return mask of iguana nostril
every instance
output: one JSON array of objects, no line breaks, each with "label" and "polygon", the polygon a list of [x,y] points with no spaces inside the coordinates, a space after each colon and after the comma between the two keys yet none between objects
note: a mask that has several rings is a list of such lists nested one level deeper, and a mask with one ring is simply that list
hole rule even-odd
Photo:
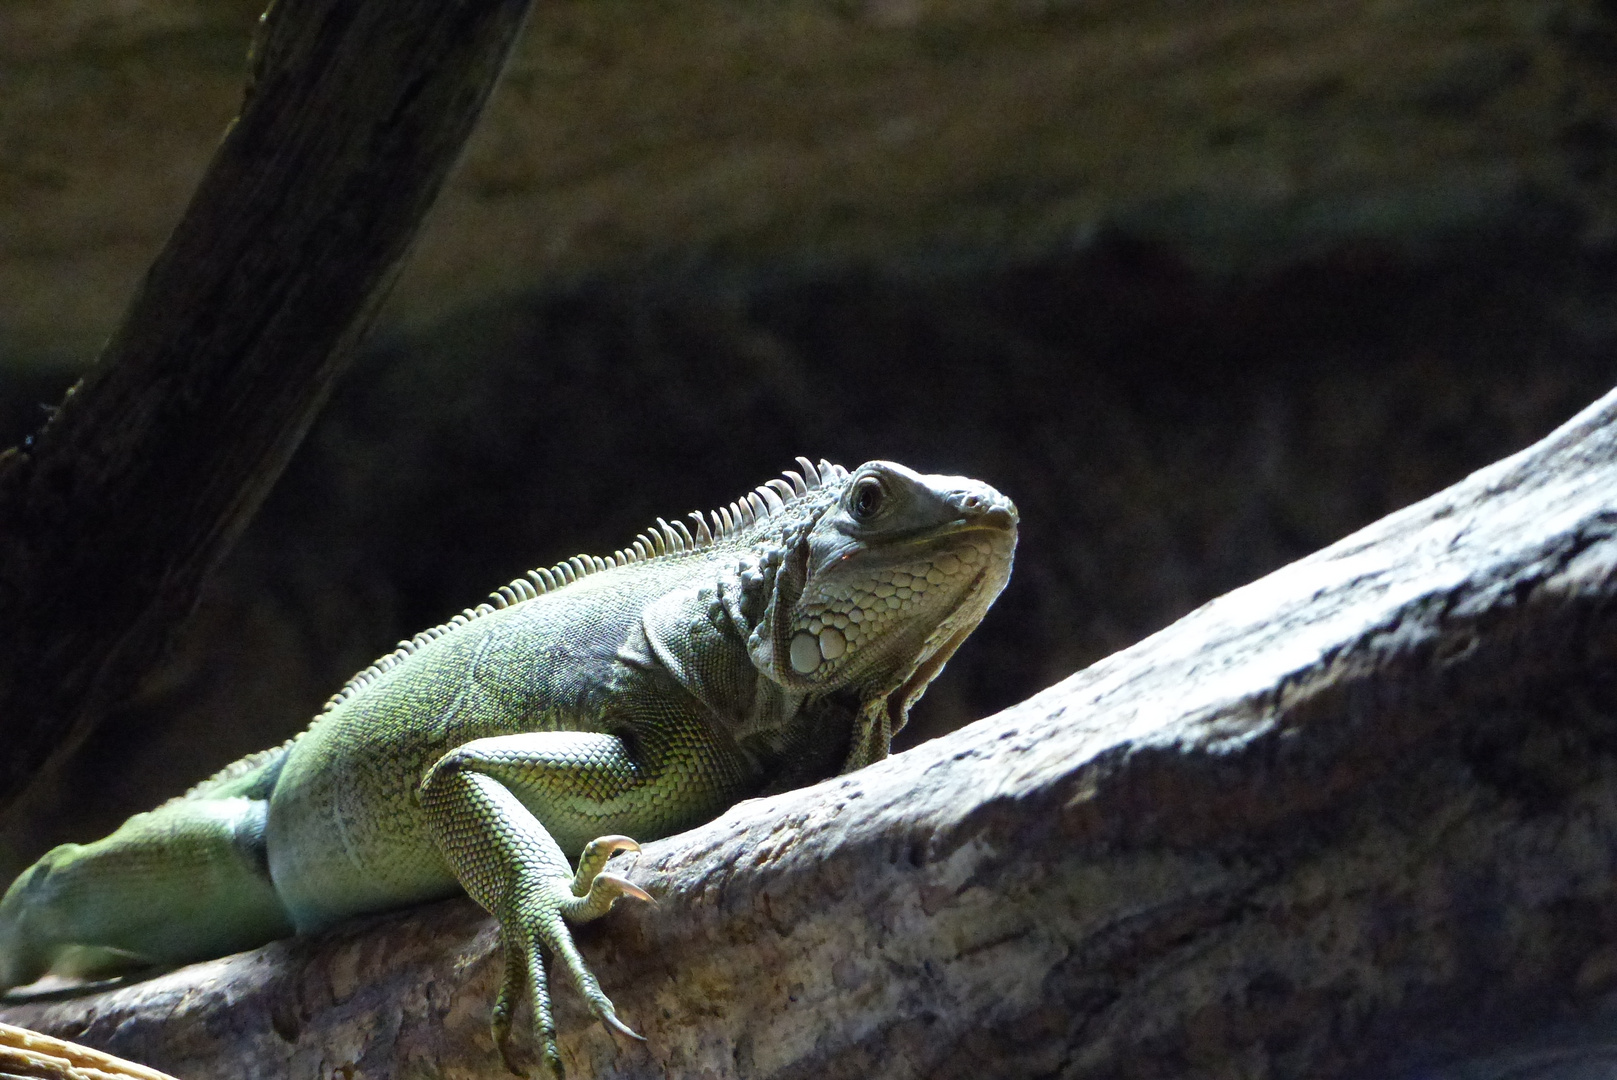
[{"label": "iguana nostril", "polygon": [[1019,522],[1019,514],[1013,502],[996,491],[979,497],[980,503],[977,512],[980,519],[998,527],[1015,527]]},{"label": "iguana nostril", "polygon": [[1018,514],[1011,501],[996,493],[992,495],[976,492],[956,492],[949,500],[959,513],[966,517],[997,528],[1008,529],[1018,524]]},{"label": "iguana nostril", "polygon": [[997,506],[981,512],[980,517],[985,523],[999,528],[1008,530],[1018,524],[1018,516],[1014,507],[1002,506]]}]

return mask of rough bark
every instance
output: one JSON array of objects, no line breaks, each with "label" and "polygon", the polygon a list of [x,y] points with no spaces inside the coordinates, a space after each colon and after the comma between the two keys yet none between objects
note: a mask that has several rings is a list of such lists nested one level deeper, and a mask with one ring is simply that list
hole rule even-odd
[{"label": "rough bark", "polygon": [[[1585,1019],[1617,984],[1617,392],[1612,393],[1538,445],[1212,604],[1014,708],[849,777],[736,807],[712,824],[652,845],[616,866],[659,896],[658,907],[623,909],[581,934],[586,955],[645,1045],[624,1045],[587,1017],[570,987],[556,986],[563,1055],[579,1076],[898,1077],[1373,1076],[1476,1047],[1543,1022]],[[324,936],[290,940],[82,1000],[9,1007],[3,1016],[186,1076],[498,1076],[486,1026],[499,966],[495,928],[467,901],[455,901],[352,923]],[[1567,1042],[1550,1059],[1595,1061],[1609,1044]]]},{"label": "rough bark", "polygon": [[285,465],[373,312],[480,112],[522,22],[529,0],[342,2],[335,0],[281,0],[269,12],[256,45],[244,109],[218,150],[188,210],[151,269],[97,365],[29,446],[0,455],[0,706],[7,752],[0,760],[0,807],[16,794],[52,752],[74,742],[147,671],[179,620],[191,609],[206,573],[221,558]]}]

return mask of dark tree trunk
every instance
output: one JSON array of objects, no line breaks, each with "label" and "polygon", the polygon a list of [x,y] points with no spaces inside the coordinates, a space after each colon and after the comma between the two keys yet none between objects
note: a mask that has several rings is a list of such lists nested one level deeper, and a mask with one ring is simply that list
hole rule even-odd
[{"label": "dark tree trunk", "polygon": [[255,47],[246,100],[192,201],[97,364],[30,444],[0,455],[0,716],[0,808],[13,799],[53,753],[72,745],[150,669],[201,586],[275,481],[367,324],[480,113],[522,23],[529,0],[279,0],[268,13]]}]

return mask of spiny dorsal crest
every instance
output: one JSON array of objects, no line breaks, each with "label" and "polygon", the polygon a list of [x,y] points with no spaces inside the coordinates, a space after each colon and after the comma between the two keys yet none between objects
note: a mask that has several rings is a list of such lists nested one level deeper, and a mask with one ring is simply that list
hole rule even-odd
[{"label": "spiny dorsal crest", "polygon": [[609,569],[704,550],[780,513],[804,496],[829,484],[839,484],[849,476],[847,469],[823,459],[816,465],[804,456],[796,458],[803,471],[788,470],[735,501],[708,514],[707,521],[699,511],[690,513],[694,528],[677,519],[671,522],[659,517],[655,526],[637,535],[632,544],[608,557],[578,555],[549,568],[536,569],[493,592],[488,600],[412,637],[353,677],[325,703],[322,713],[331,711],[429,643],[484,616],[563,587],[589,575]]},{"label": "spiny dorsal crest", "polygon": [[179,801],[205,797],[220,786],[235,780],[287,752],[300,735],[291,738],[279,746],[250,754],[230,764],[206,779],[197,783],[180,795],[167,800],[163,806]]}]

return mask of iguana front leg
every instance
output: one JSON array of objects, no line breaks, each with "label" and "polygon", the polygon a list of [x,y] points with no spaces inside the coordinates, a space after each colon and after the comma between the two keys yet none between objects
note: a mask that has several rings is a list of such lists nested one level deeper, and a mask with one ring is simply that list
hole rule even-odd
[{"label": "iguana front leg", "polygon": [[[491,1019],[495,1043],[508,1068],[518,1073],[507,1051],[512,1015],[524,989],[532,996],[534,1032],[546,1070],[559,1077],[561,1069],[540,944],[562,961],[597,1018],[625,1035],[641,1038],[623,1023],[578,952],[566,922],[585,922],[605,914],[620,896],[653,899],[626,879],[601,871],[612,852],[638,847],[625,835],[603,835],[585,844],[582,838],[600,833],[637,832],[661,836],[682,826],[698,807],[725,799],[732,771],[713,761],[684,760],[654,768],[637,759],[618,737],[591,733],[549,732],[493,737],[470,742],[446,754],[429,771],[420,788],[423,808],[446,861],[470,896],[499,919],[505,969]],[[562,845],[582,852],[576,875]]]}]

